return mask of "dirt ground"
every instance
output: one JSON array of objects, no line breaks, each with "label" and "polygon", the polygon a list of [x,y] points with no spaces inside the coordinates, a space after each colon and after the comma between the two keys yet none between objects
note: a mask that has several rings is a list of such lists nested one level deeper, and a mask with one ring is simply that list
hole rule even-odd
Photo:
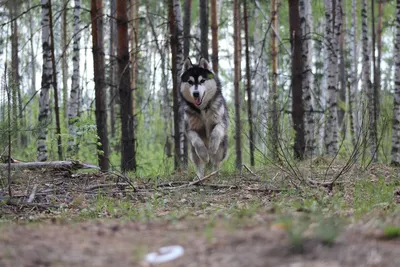
[{"label": "dirt ground", "polygon": [[[400,266],[400,239],[384,239],[380,231],[361,223],[345,227],[332,245],[326,245],[311,236],[303,241],[300,249],[294,246],[285,230],[276,223],[274,211],[268,206],[275,192],[260,190],[264,188],[252,180],[239,186],[236,182],[230,187],[221,183],[203,186],[188,190],[169,190],[165,192],[146,190],[145,182],[135,185],[136,191],[131,190],[129,185],[109,186],[116,179],[94,174],[78,175],[67,172],[45,173],[20,173],[15,177],[14,193],[20,200],[20,205],[3,205],[0,230],[0,266],[153,266],[145,261],[146,254],[157,251],[162,246],[180,245],[184,250],[184,254],[177,259],[154,266],[294,266]],[[110,214],[110,209],[102,207],[96,209],[96,216],[82,217],[81,213],[94,205],[99,205],[99,188],[105,191],[105,199],[123,199],[135,210],[143,210],[150,202],[154,203],[154,193],[161,195],[162,203],[156,206],[147,217],[130,217],[123,212]],[[259,207],[253,214],[241,209],[239,222],[236,216],[226,216],[224,212],[218,213],[218,209],[226,211],[233,199],[238,206],[257,201]],[[34,199],[30,205],[23,206],[29,196],[35,186],[37,190]]]}]

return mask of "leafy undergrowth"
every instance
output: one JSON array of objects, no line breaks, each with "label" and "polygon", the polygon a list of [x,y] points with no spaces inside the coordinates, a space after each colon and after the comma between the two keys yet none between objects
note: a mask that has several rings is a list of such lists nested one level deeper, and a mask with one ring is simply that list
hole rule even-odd
[{"label": "leafy undergrowth", "polygon": [[[218,234],[235,237],[248,235],[251,229],[268,233],[279,233],[285,235],[272,240],[272,250],[284,246],[291,255],[300,255],[320,246],[332,249],[340,243],[344,249],[352,234],[359,233],[377,240],[395,240],[399,246],[400,232],[400,179],[396,176],[397,170],[377,165],[366,171],[354,167],[340,178],[331,188],[326,186],[294,185],[293,181],[299,178],[322,182],[334,177],[335,171],[327,175],[322,166],[311,169],[305,165],[299,167],[295,177],[279,168],[260,169],[252,173],[234,174],[222,172],[218,177],[212,177],[199,185],[187,186],[192,176],[186,173],[177,173],[169,177],[157,177],[135,178],[128,183],[120,175],[92,173],[71,173],[66,171],[48,172],[37,172],[23,171],[14,173],[12,187],[14,195],[12,204],[7,204],[6,190],[2,191],[3,199],[1,210],[1,228],[12,230],[16,223],[21,227],[53,227],[49,225],[60,225],[95,224],[101,222],[117,222],[122,225],[158,225],[161,229],[167,225],[194,230],[184,238],[198,239],[200,235],[206,244],[219,247]],[[137,245],[135,259],[143,259],[143,254],[149,250],[154,242],[146,241],[146,245]],[[2,235],[0,239],[0,243],[11,237]],[[31,195],[35,195],[31,203],[26,203]],[[339,166],[332,166],[333,170],[341,171]],[[31,193],[36,186],[36,193]]]}]

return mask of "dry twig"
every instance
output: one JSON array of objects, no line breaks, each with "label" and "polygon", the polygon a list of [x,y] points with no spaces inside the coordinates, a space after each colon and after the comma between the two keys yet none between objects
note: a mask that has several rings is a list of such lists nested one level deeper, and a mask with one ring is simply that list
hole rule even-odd
[{"label": "dry twig", "polygon": [[34,199],[36,195],[38,184],[35,184],[33,187],[32,191],[27,201],[27,203],[31,203]]}]

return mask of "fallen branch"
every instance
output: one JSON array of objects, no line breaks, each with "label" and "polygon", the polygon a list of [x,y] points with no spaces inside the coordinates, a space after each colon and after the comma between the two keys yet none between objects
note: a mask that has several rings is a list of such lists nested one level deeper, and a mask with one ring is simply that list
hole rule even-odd
[{"label": "fallen branch", "polygon": [[36,195],[38,184],[35,184],[33,187],[32,191],[27,201],[27,203],[31,203],[34,199]]},{"label": "fallen branch", "polygon": [[209,178],[213,176],[219,172],[219,170],[217,170],[213,172],[206,176],[201,179],[194,181],[191,182],[187,185],[189,186],[196,185]]},{"label": "fallen branch", "polygon": [[332,188],[334,184],[340,184],[344,182],[340,181],[318,181],[310,179],[307,179],[307,182],[312,185],[317,186],[321,186],[326,187],[331,189]]},{"label": "fallen branch", "polygon": [[163,189],[173,190],[177,189],[190,188],[192,186],[197,185],[202,182],[208,179],[214,175],[218,173],[219,170],[218,170],[209,174],[201,179],[194,181],[190,182],[190,183],[179,186],[173,187],[166,187]]},{"label": "fallen branch", "polygon": [[108,184],[98,184],[88,187],[85,188],[85,191],[90,191],[94,190],[108,187],[121,186],[128,186],[131,184],[127,183],[112,183]]},{"label": "fallen branch", "polygon": [[[70,170],[85,169],[99,169],[99,167],[94,165],[84,163],[77,161],[52,161],[48,162],[27,162],[11,163],[9,167],[13,170],[20,169],[27,169],[31,170],[42,169],[66,169]],[[0,169],[7,169],[9,168],[8,164],[0,164]]]},{"label": "fallen branch", "polygon": [[32,203],[16,201],[12,199],[9,199],[7,202],[8,205],[15,206],[19,208],[28,207],[35,207],[45,209],[56,208],[56,209],[60,208],[60,206],[52,204],[46,203]]},{"label": "fallen branch", "polygon": [[250,173],[257,178],[258,181],[261,181],[261,177],[254,173],[249,167],[244,164],[242,166]]},{"label": "fallen branch", "polygon": [[[114,171],[109,173],[112,174],[123,180],[135,191],[136,191],[136,189],[134,185],[132,183],[129,178],[124,175],[119,174]],[[118,183],[117,181],[117,184],[124,184],[122,183]]]}]

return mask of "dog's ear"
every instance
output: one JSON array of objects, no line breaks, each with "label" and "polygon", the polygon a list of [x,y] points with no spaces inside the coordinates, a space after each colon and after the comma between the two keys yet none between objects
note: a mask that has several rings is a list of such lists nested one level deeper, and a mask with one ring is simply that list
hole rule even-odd
[{"label": "dog's ear", "polygon": [[199,67],[206,69],[211,70],[211,67],[209,63],[205,58],[201,57],[199,63]]},{"label": "dog's ear", "polygon": [[189,69],[193,67],[193,65],[189,57],[187,57],[184,63],[184,65],[183,72],[184,72]]}]

